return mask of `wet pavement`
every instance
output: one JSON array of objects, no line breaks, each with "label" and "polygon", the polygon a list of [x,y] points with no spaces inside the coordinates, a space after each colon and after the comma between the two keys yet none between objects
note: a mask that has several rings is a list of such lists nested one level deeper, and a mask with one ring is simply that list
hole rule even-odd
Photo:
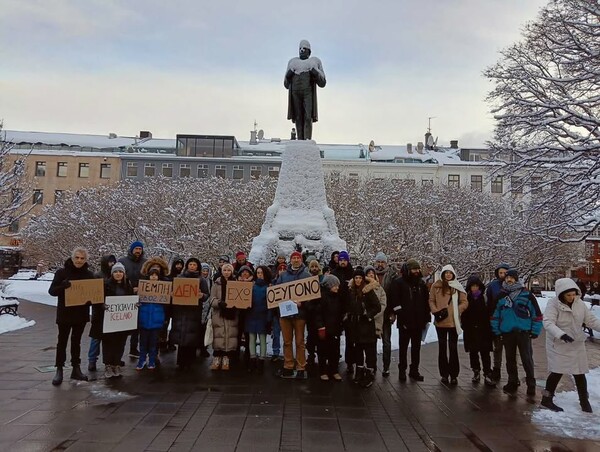
[{"label": "wet pavement", "polygon": [[[163,366],[160,370],[135,372],[134,361],[127,361],[123,378],[117,381],[98,380],[87,382],[66,381],[59,387],[51,386],[52,372],[43,373],[34,368],[53,365],[56,339],[53,307],[23,301],[19,308],[21,315],[38,323],[33,327],[0,335],[0,450],[5,451],[217,451],[406,451],[600,451],[600,438],[596,441],[548,436],[531,423],[531,414],[541,397],[541,387],[534,401],[527,399],[523,385],[516,397],[508,397],[500,390],[472,384],[468,358],[460,345],[461,373],[457,388],[441,385],[437,373],[437,343],[423,346],[421,371],[426,379],[423,383],[399,382],[395,364],[389,379],[377,374],[375,386],[363,390],[348,382],[322,382],[314,375],[307,381],[281,380],[273,376],[275,366],[268,362],[263,375],[249,374],[239,367],[227,373],[208,370],[209,359],[199,360],[191,373],[180,373],[174,368],[175,353],[162,355]],[[544,345],[542,336],[533,343],[537,378],[542,386],[546,375]],[[600,342],[587,344],[592,367],[600,366]],[[82,346],[83,369],[87,368],[86,354],[89,341],[87,327]],[[571,382],[565,378],[560,389],[570,389]]]}]

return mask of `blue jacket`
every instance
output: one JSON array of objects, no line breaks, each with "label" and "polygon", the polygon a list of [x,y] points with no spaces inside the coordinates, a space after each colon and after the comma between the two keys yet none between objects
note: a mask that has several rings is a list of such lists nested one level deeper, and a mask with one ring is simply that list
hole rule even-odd
[{"label": "blue jacket", "polygon": [[257,279],[253,285],[252,294],[252,307],[247,311],[245,319],[245,332],[250,333],[263,334],[267,334],[267,326],[269,315],[266,296],[267,294],[268,283],[261,279]]},{"label": "blue jacket", "polygon": [[[302,279],[312,277],[303,263],[299,268],[294,271],[291,266],[292,265],[288,266],[287,270],[279,275],[275,282],[276,285],[296,281]],[[306,307],[304,302],[298,308],[299,312],[297,316],[292,317],[301,319],[306,320],[307,316],[307,312]]]},{"label": "blue jacket", "polygon": [[541,332],[543,324],[542,322],[543,318],[535,297],[529,292],[523,289],[511,304],[508,295],[504,295],[498,302],[491,321],[492,330],[495,335],[499,335],[514,332],[526,332],[538,336]]},{"label": "blue jacket", "polygon": [[138,324],[139,328],[148,329],[157,329],[162,328],[165,321],[165,313],[164,306],[160,304],[152,303],[141,303],[138,312]]}]

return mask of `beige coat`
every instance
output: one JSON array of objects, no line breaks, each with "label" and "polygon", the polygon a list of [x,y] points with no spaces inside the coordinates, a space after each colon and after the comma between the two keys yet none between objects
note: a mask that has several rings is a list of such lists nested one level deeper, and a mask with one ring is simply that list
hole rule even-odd
[{"label": "beige coat", "polygon": [[382,332],[384,316],[384,312],[387,304],[387,300],[385,291],[379,282],[376,280],[365,279],[367,283],[363,289],[363,293],[366,293],[372,289],[375,293],[379,301],[381,306],[381,310],[374,318],[375,325],[376,329],[376,335],[381,336]]},{"label": "beige coat", "polygon": [[[549,301],[545,310],[543,324],[546,331],[546,346],[548,370],[555,373],[577,375],[589,372],[588,361],[585,347],[586,335],[581,327],[583,323],[596,331],[600,331],[600,321],[577,296],[571,307],[559,300],[557,296]],[[562,278],[556,281],[556,293],[558,294],[573,289],[580,291],[575,282],[568,278]],[[565,333],[575,340],[571,343],[566,343],[560,339]]]},{"label": "beige coat", "polygon": [[457,290],[451,287],[451,293],[442,293],[442,281],[438,279],[432,286],[429,295],[429,304],[432,315],[444,308],[448,308],[448,317],[440,322],[435,322],[435,327],[446,328],[455,328],[454,315],[453,306],[451,302],[451,295],[458,291],[458,301],[459,317],[468,306],[468,303],[466,293]]},{"label": "beige coat", "polygon": [[239,322],[237,310],[233,319],[224,318],[218,305],[221,300],[222,289],[221,278],[218,278],[213,285],[211,291],[210,303],[211,309],[211,317],[213,332],[213,350],[218,351],[230,352],[237,350],[238,340],[238,334]]}]

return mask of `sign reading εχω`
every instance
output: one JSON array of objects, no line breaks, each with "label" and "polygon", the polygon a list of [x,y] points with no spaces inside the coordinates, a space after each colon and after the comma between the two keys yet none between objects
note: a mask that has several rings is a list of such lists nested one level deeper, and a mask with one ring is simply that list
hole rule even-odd
[{"label": "sign reading \u03b5\u03c7\u03c9", "polygon": [[139,301],[147,303],[170,304],[172,284],[171,282],[164,281],[144,280],[140,280],[138,286],[138,291]]},{"label": "sign reading \u03b5\u03c7\u03c9", "polygon": [[105,300],[106,310],[104,314],[103,333],[108,333],[133,330],[137,329],[138,319],[138,309],[137,304],[139,299],[138,296],[108,296]]},{"label": "sign reading \u03b5\u03c7\u03c9", "polygon": [[245,281],[227,281],[226,288],[226,295],[225,299],[227,307],[231,308],[233,307],[242,309],[251,308],[252,304],[252,291],[253,283]]},{"label": "sign reading \u03b5\u03c7\u03c9", "polygon": [[278,307],[280,302],[288,300],[292,300],[297,303],[316,299],[321,297],[320,284],[318,275],[312,277],[306,278],[282,284],[271,286],[267,289],[267,304],[269,309]]}]

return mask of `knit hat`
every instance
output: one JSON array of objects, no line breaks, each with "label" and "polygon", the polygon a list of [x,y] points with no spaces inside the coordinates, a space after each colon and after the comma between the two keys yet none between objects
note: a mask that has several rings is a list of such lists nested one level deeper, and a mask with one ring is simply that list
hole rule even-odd
[{"label": "knit hat", "polygon": [[120,272],[126,273],[125,267],[122,263],[118,262],[114,264],[111,269],[111,275],[117,271],[122,271]]},{"label": "knit hat", "polygon": [[295,257],[297,257],[302,258],[302,254],[298,251],[295,251],[291,253],[290,258],[291,259]]},{"label": "knit hat", "polygon": [[222,271],[227,268],[229,268],[232,273],[234,272],[234,268],[233,267],[230,263],[226,263],[221,267],[221,271]]},{"label": "knit hat", "polygon": [[509,268],[506,274],[506,276],[510,276],[514,278],[514,279],[518,281],[519,277],[517,269],[513,268]]},{"label": "knit hat", "polygon": [[129,251],[131,254],[136,247],[141,247],[143,251],[144,246],[142,242],[140,241],[135,241],[133,242],[132,242],[129,248]]},{"label": "knit hat", "polygon": [[340,280],[334,275],[329,275],[331,274],[323,276],[323,278],[321,284],[324,287],[330,290],[334,287],[336,286],[340,286]]},{"label": "knit hat", "polygon": [[380,251],[380,252],[377,253],[375,257],[375,261],[382,261],[387,263],[388,262],[388,258],[387,257],[384,253]]},{"label": "knit hat", "polygon": [[357,267],[359,268],[356,268],[353,274],[353,277],[360,276],[364,278],[365,276],[365,272],[361,267]]},{"label": "knit hat", "polygon": [[227,263],[231,262],[230,261],[230,260],[229,256],[225,255],[221,255],[220,257],[219,255],[219,261],[223,261]]},{"label": "knit hat", "polygon": [[370,271],[374,272],[376,275],[376,271],[374,267],[370,265],[369,265],[365,267],[364,270],[365,275]]},{"label": "knit hat", "polygon": [[210,270],[210,267],[208,263],[203,263],[205,262],[201,263],[201,267],[202,269],[206,269]]},{"label": "knit hat", "polygon": [[246,258],[246,254],[242,251],[238,251],[235,256],[236,258],[236,260],[240,258]]},{"label": "knit hat", "polygon": [[241,266],[238,272],[238,274],[240,274],[244,271],[248,271],[252,276],[253,274],[253,272],[249,266],[245,265]]},{"label": "knit hat", "polygon": [[421,269],[420,263],[417,260],[413,259],[409,259],[406,263],[407,268],[409,271],[415,269]]},{"label": "knit hat", "polygon": [[276,258],[279,259],[277,258],[282,258],[287,259],[287,257],[285,253],[280,251],[279,253],[278,251]]},{"label": "knit hat", "polygon": [[350,257],[347,251],[343,250],[344,251],[340,251],[338,258],[338,262],[340,260],[344,260],[349,262],[350,261]]}]

